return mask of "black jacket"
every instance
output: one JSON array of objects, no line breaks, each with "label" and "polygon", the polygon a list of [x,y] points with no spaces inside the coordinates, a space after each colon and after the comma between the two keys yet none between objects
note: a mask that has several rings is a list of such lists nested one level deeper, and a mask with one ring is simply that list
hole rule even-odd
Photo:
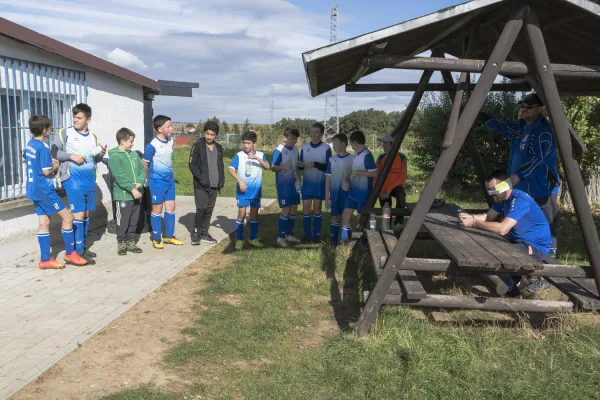
[{"label": "black jacket", "polygon": [[[208,169],[209,169],[207,159],[207,145],[205,139],[201,138],[191,147],[189,162],[189,168],[192,173],[193,177],[194,188],[207,190],[211,188]],[[215,142],[218,153],[218,163],[219,177],[218,190],[223,188],[225,179],[224,172],[223,147],[219,144]]]}]

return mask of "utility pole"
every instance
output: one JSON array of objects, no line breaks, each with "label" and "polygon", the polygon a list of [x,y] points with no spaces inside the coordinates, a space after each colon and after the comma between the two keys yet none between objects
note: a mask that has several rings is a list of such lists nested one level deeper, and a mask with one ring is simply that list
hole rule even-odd
[{"label": "utility pole", "polygon": [[[324,120],[323,124],[325,127],[324,137],[325,141],[329,141],[331,137],[339,132],[338,100],[338,92],[336,88],[334,90],[327,92],[325,98],[325,107]],[[330,43],[336,43],[338,34],[338,12],[339,8],[337,4],[332,4],[330,15]]]}]

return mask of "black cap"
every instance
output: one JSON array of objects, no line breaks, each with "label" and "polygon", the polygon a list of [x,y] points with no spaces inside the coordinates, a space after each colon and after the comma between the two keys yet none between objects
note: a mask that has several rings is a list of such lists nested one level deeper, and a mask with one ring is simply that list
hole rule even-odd
[{"label": "black cap", "polygon": [[530,93],[532,94],[527,95],[524,99],[519,102],[519,105],[536,106],[543,106],[543,104],[539,96],[535,93]]}]

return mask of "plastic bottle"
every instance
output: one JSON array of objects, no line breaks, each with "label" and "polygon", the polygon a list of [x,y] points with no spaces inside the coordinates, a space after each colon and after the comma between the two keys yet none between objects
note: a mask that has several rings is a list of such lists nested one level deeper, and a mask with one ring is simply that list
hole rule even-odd
[{"label": "plastic bottle", "polygon": [[245,175],[246,177],[250,177],[252,173],[253,164],[252,160],[248,159],[245,163]]},{"label": "plastic bottle", "polygon": [[86,161],[89,162],[93,161],[96,156],[102,151],[103,147],[99,145],[97,146],[85,155]]},{"label": "plastic bottle", "polygon": [[386,202],[384,205],[382,212],[382,230],[388,231],[391,230],[391,210],[390,203]]},{"label": "plastic bottle", "polygon": [[295,169],[293,174],[295,182],[295,188],[297,192],[298,193],[300,194],[302,189],[301,182],[297,169]]},{"label": "plastic bottle", "polygon": [[457,217],[458,221],[457,221],[460,226],[461,223],[460,214],[466,212],[463,209],[459,208],[457,210]]},{"label": "plastic bottle", "polygon": [[377,227],[376,217],[374,213],[370,213],[370,229],[371,231],[375,231]]}]

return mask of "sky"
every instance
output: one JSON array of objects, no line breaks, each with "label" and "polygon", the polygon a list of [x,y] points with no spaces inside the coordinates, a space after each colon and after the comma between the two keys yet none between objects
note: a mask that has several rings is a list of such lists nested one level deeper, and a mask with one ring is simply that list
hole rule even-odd
[{"label": "sky", "polygon": [[[199,82],[199,89],[194,89],[193,98],[157,96],[154,102],[155,114],[167,114],[176,121],[195,122],[215,116],[230,123],[241,123],[246,119],[255,124],[271,123],[271,103],[275,122],[285,117],[323,119],[325,108],[325,96],[310,97],[301,54],[329,44],[330,3],[322,0],[26,0],[0,0],[0,15],[5,18],[153,79]],[[354,0],[339,0],[338,41],[367,33],[464,2],[460,0],[373,0],[369,2]],[[345,93],[342,87],[338,94],[339,116],[356,110],[371,108],[393,111],[403,110],[410,99],[410,93]],[[419,71],[393,71],[385,70],[366,77],[360,82],[418,82]]]}]

